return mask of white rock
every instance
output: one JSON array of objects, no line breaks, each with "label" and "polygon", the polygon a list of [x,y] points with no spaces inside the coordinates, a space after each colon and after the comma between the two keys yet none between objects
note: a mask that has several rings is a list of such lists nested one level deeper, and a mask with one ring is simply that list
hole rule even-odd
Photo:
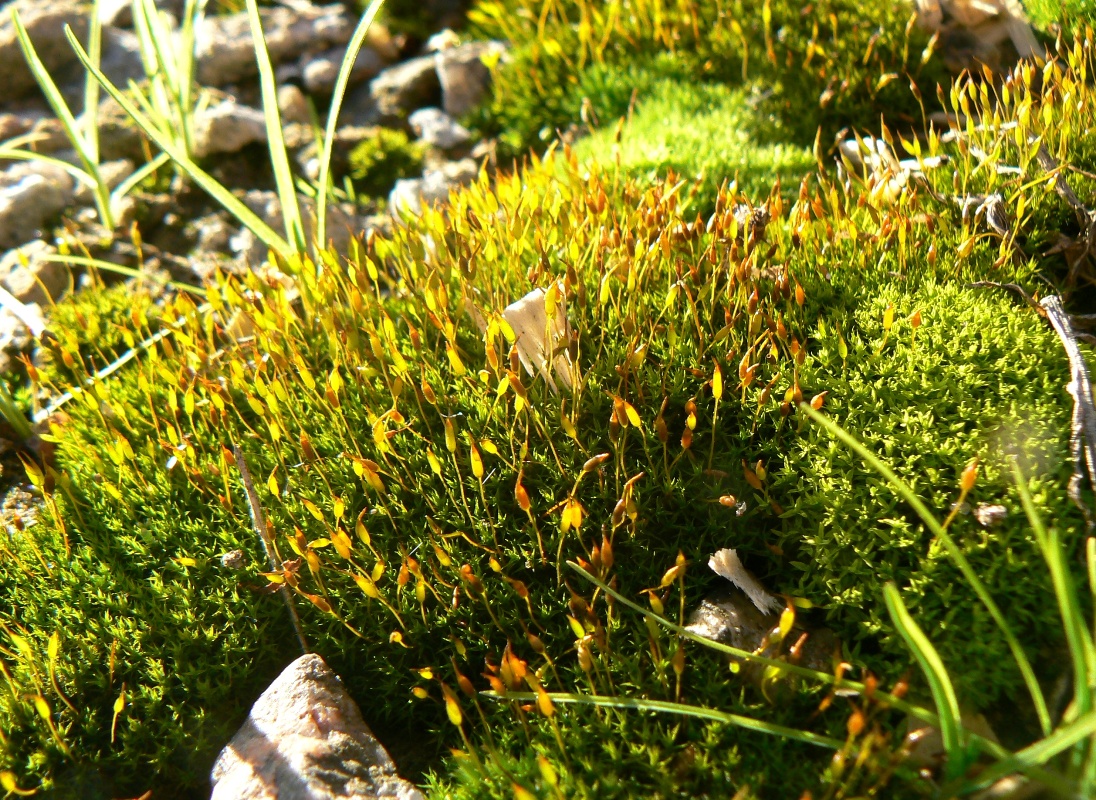
[{"label": "white rock", "polygon": [[471,133],[450,116],[440,109],[436,108],[425,108],[414,112],[407,120],[416,134],[427,145],[445,150],[450,150],[468,143],[471,139]]},{"label": "white rock", "polygon": [[265,119],[262,111],[238,103],[233,100],[225,100],[196,114],[194,125],[194,149],[197,156],[202,157],[217,153],[233,153],[254,142],[264,142],[267,138]]},{"label": "white rock", "polygon": [[212,772],[213,790],[211,800],[325,800],[385,798],[396,800],[423,800],[422,794],[411,784],[398,777],[394,763],[361,718],[360,711],[344,689],[341,682],[320,657],[309,653],[291,663],[254,704],[245,723],[218,757]]}]

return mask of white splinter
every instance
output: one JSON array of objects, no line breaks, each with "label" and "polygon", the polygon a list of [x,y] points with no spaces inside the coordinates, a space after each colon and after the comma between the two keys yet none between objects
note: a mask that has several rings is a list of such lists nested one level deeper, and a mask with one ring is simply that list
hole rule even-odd
[{"label": "white splinter", "polygon": [[715,572],[728,580],[744,592],[753,603],[762,613],[773,614],[780,612],[783,606],[782,602],[767,591],[756,578],[747,571],[738,556],[736,549],[720,549],[709,559],[708,566]]},{"label": "white splinter", "polygon": [[[553,390],[558,393],[556,384],[547,368],[549,356],[561,343],[565,343],[570,334],[561,284],[557,284],[556,303],[550,326],[547,317],[545,305],[546,293],[540,288],[533,290],[503,310],[502,315],[517,336],[516,346],[520,360],[528,373],[534,376],[539,373]],[[575,369],[565,348],[554,360],[553,364],[555,376],[566,390],[572,387]]]}]

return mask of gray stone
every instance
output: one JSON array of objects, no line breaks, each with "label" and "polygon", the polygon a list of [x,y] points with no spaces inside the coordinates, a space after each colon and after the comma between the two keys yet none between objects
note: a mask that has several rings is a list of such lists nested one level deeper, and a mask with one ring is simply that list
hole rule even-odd
[{"label": "gray stone", "polygon": [[[327,207],[326,224],[327,244],[339,253],[346,253],[351,237],[360,233],[363,228],[362,220],[355,214],[334,203],[329,203]],[[281,204],[276,192],[265,190],[250,190],[241,198],[247,207],[277,232],[284,233],[284,224]],[[229,238],[229,249],[238,257],[243,259],[254,268],[266,260],[269,248],[248,229],[243,228]],[[313,199],[300,196],[298,198],[306,240],[311,241],[314,234],[315,206]]]},{"label": "gray stone", "polygon": [[88,27],[88,16],[85,4],[77,0],[53,0],[46,2],[39,0],[16,0],[0,10],[0,74],[4,79],[3,98],[9,102],[36,92],[37,84],[22,53],[11,17],[12,9],[16,10],[42,62],[53,77],[78,62],[64,32],[65,25],[69,26],[81,42],[86,42]]},{"label": "gray stone", "polygon": [[36,237],[44,224],[72,202],[73,192],[73,180],[63,169],[51,164],[28,162],[11,167],[0,175],[0,250],[21,245]]},{"label": "gray stone", "polygon": [[440,85],[432,56],[421,56],[385,69],[369,83],[367,94],[362,91],[367,87],[362,87],[355,91],[346,103],[350,112],[356,106],[372,111],[377,117],[373,120],[359,120],[367,124],[397,122],[402,120],[411,112],[417,109],[437,104],[440,99]]},{"label": "gray stone", "polygon": [[29,132],[41,114],[37,113],[6,113],[0,113],[0,142],[19,136]]},{"label": "gray stone", "polygon": [[298,123],[302,125],[307,125],[312,122],[307,99],[299,87],[293,84],[285,84],[278,87],[277,97],[279,111],[283,125]]},{"label": "gray stone", "polygon": [[[100,0],[100,15],[104,25],[122,28],[127,28],[133,25],[132,7],[133,0]],[[156,7],[162,11],[166,11],[177,19],[181,18],[185,5],[185,0],[155,0]]]},{"label": "gray stone", "polygon": [[[297,58],[308,49],[320,49],[348,42],[356,22],[342,5],[315,6],[303,2],[292,8],[262,8],[260,12],[267,49],[274,64]],[[257,67],[250,25],[246,13],[204,18],[195,35],[198,64],[198,80],[205,85],[224,86],[257,75]]]},{"label": "gray stone", "polygon": [[107,27],[102,30],[102,53],[100,68],[115,86],[126,88],[130,80],[139,81],[145,77],[145,69],[141,58],[139,41],[136,35],[131,31]]},{"label": "gray stone", "polygon": [[[100,172],[108,188],[113,190],[134,172],[135,166],[133,162],[127,159],[121,159],[113,161],[100,163]],[[84,183],[79,183],[74,193],[73,200],[77,205],[86,206],[94,204],[95,200],[92,188]]]},{"label": "gray stone", "polygon": [[499,42],[488,41],[470,43],[442,50],[435,54],[436,70],[441,87],[443,98],[442,107],[446,113],[458,118],[473,110],[486,96],[491,84],[491,73],[484,59],[500,58],[505,54],[506,46]]},{"label": "gray stone", "polygon": [[[378,129],[374,126],[364,127],[347,125],[337,129],[332,146],[330,168],[331,174],[345,174],[350,168],[349,157],[354,148],[363,140],[377,136]],[[309,129],[309,141],[297,152],[295,157],[299,166],[307,177],[312,180],[318,180],[320,149]]]},{"label": "gray stone", "polygon": [[[337,47],[317,54],[307,55],[301,59],[300,72],[304,87],[310,94],[329,94],[333,91],[346,51],[346,47]],[[366,45],[360,50],[350,74],[349,85],[353,85],[378,75],[384,67],[384,62],[378,53]]]},{"label": "gray stone", "polygon": [[388,198],[388,208],[393,217],[397,219],[421,215],[426,205],[445,205],[448,201],[450,192],[473,181],[478,174],[478,167],[472,159],[463,159],[455,162],[447,162],[439,168],[427,170],[421,179],[406,179],[397,181]]},{"label": "gray stone", "polygon": [[35,121],[29,133],[36,137],[31,148],[37,152],[45,154],[53,154],[59,151],[71,148],[72,144],[60,120],[50,115],[44,115]]},{"label": "gray stone", "polygon": [[471,133],[442,110],[435,108],[423,108],[410,115],[408,121],[414,131],[421,141],[430,146],[445,150],[451,150],[467,144],[471,139]]},{"label": "gray stone", "polygon": [[412,784],[398,777],[394,763],[363,721],[358,708],[337,677],[318,655],[306,654],[289,665],[254,704],[245,723],[221,753],[212,769],[212,800],[324,800],[384,798],[403,800],[422,800],[422,795]]},{"label": "gray stone", "polygon": [[205,109],[196,115],[194,123],[194,151],[199,158],[218,153],[233,153],[254,142],[263,142],[267,140],[266,122],[262,111],[238,103],[233,100],[227,99],[215,105]]},{"label": "gray stone", "polygon": [[56,248],[40,240],[35,240],[5,254],[0,260],[0,280],[8,291],[20,301],[27,304],[34,303],[44,306],[60,298],[69,284],[68,269],[61,263],[45,260],[46,256],[56,255]]},{"label": "gray stone", "polygon": [[130,117],[112,97],[105,97],[100,103],[97,111],[98,117],[100,159],[107,161],[128,159],[136,163],[145,161],[145,139]]}]

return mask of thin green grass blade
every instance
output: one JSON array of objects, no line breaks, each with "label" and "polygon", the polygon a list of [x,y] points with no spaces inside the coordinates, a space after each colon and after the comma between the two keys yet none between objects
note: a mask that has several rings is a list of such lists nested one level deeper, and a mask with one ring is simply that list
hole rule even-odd
[{"label": "thin green grass blade", "polygon": [[1076,713],[1083,715],[1092,710],[1092,693],[1093,683],[1096,679],[1096,652],[1092,638],[1086,627],[1075,584],[1063,553],[1057,534],[1048,532],[1034,505],[1025,477],[1017,461],[1011,458],[1010,464],[1025,513],[1040,545],[1049,568],[1065,631],[1074,671]]},{"label": "thin green grass blade", "polygon": [[160,285],[165,285],[178,290],[204,296],[206,292],[202,287],[174,280],[160,281],[146,273],[139,270],[99,259],[73,255],[49,255],[40,257],[40,260],[68,265],[89,267],[130,277],[142,279]]},{"label": "thin green grass blade", "polygon": [[988,610],[1005,637],[1033,701],[1043,734],[1048,734],[1052,727],[1046,702],[1029,660],[996,603],[962,552],[948,533],[908,485],[881,460],[854,437],[824,415],[802,402],[800,410],[859,455],[870,466],[890,483],[892,487],[914,510],[925,524],[942,544]]},{"label": "thin green grass blade", "polygon": [[65,170],[76,180],[88,186],[94,190],[96,183],[95,177],[89,174],[80,167],[52,156],[18,148],[0,147],[0,159],[35,161],[50,164]]},{"label": "thin green grass blade", "polygon": [[384,0],[372,0],[359,22],[352,36],[340,67],[330,104],[319,165],[318,186],[318,194],[316,204],[316,242],[318,248],[323,249],[326,245],[326,208],[330,175],[330,166],[338,118],[354,64],[359,54],[369,30],[377,14],[383,5]]},{"label": "thin green grass blade", "polygon": [[[832,749],[840,749],[846,742],[837,739],[744,716],[707,708],[674,702],[564,693],[546,693],[553,703],[582,705],[669,713],[727,723],[750,730]],[[480,694],[497,701],[536,702],[538,695],[531,692],[509,692],[503,695],[490,690]]]},{"label": "thin green grass blade", "polygon": [[66,29],[66,34],[78,57],[86,69],[93,70],[101,85],[119,104],[149,138],[164,152],[192,179],[270,248],[286,258],[292,257],[294,249],[227,189],[197,165],[161,131],[99,70],[91,64],[88,56],[70,29]]},{"label": "thin green grass blade", "polygon": [[[53,111],[61,122],[67,136],[76,151],[86,173],[94,179],[93,191],[100,220],[105,227],[113,231],[114,224],[109,205],[109,192],[102,178],[97,160],[92,158],[78,124],[60,93],[48,71],[38,56],[33,44],[19,18],[17,11],[13,6],[11,16],[18,40],[28,65]],[[75,37],[69,31],[70,39],[75,41]],[[92,65],[90,58],[87,64]]]},{"label": "thin green grass blade", "polygon": [[180,107],[184,110],[182,134],[186,151],[192,154],[194,138],[193,124],[194,116],[193,109],[196,85],[195,34],[204,17],[205,0],[187,0],[184,7],[179,52],[179,61],[178,68],[180,84]]},{"label": "thin green grass blade", "polygon": [[924,673],[936,706],[940,722],[939,727],[943,747],[947,756],[946,770],[951,778],[956,770],[962,768],[962,743],[960,735],[960,725],[961,715],[956,694],[945,667],[936,650],[909,613],[895,584],[889,581],[884,587],[884,598],[887,609],[897,630],[914,654]]},{"label": "thin green grass blade", "polygon": [[[636,603],[619,593],[575,563],[568,561],[567,566],[619,602],[644,616],[648,617],[682,638],[687,638],[713,650],[777,670],[781,673],[796,675],[840,688],[861,692],[867,690],[863,683],[844,678],[839,679],[834,675],[762,656],[708,639],[675,623]],[[939,726],[939,716],[930,710],[908,702],[896,696],[876,689],[873,695],[898,710],[908,714],[930,725]],[[986,739],[987,753],[999,758],[1009,756],[1008,751]]]},{"label": "thin green grass blade", "polygon": [[308,252],[292,173],[284,140],[277,99],[277,92],[274,75],[262,28],[256,0],[247,0],[247,8],[259,72],[260,82],[269,148],[276,186],[281,205],[287,240],[295,245],[298,253]]},{"label": "thin green grass blade", "polygon": [[[100,158],[98,119],[99,95],[99,84],[89,72],[85,77],[83,118],[85,125],[84,135],[90,159],[98,165]],[[96,66],[101,63],[102,35],[102,24],[99,0],[95,0],[90,8],[89,27],[89,54]]]},{"label": "thin green grass blade", "polygon": [[[1062,752],[1096,735],[1096,711],[1090,713],[1059,729],[1050,735],[985,769],[972,781],[959,780],[942,788],[939,795],[943,797],[953,797],[959,791],[968,792],[986,787],[1010,774],[1018,772],[1030,774],[1030,770],[1040,768]],[[1044,773],[1044,778],[1039,779],[1056,789],[1061,795],[1087,799],[1092,794],[1085,794],[1077,787],[1071,785],[1055,773]],[[1056,782],[1048,783],[1045,777],[1057,778]]]},{"label": "thin green grass blade", "polygon": [[6,382],[0,378],[0,414],[22,440],[29,440],[33,435],[33,429],[29,420],[16,402],[8,389]]},{"label": "thin green grass blade", "polygon": [[115,187],[111,194],[111,201],[114,203],[126,196],[140,183],[162,166],[170,162],[170,157],[165,153],[160,153],[150,161],[143,165]]},{"label": "thin green grass blade", "polygon": [[[1073,708],[1078,715],[1084,716],[1093,710],[1093,690],[1096,679],[1096,656],[1091,635],[1088,631],[1073,578],[1065,559],[1057,533],[1048,531],[1036,509],[1025,478],[1017,460],[1012,458],[1010,464],[1024,510],[1049,569],[1062,620],[1072,664],[1074,696]],[[1080,789],[1086,796],[1091,795],[1093,766],[1086,757],[1086,748],[1081,748],[1073,754],[1073,767],[1082,774]]]}]

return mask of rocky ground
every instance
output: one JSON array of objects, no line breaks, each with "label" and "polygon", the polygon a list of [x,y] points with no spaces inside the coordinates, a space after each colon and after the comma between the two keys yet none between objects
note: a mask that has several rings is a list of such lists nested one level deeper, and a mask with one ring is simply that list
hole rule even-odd
[{"label": "rocky ground", "polygon": [[[238,271],[256,266],[266,258],[266,247],[196,187],[164,170],[123,198],[115,231],[100,226],[91,190],[74,179],[63,164],[79,165],[79,157],[27,68],[10,17],[0,19],[0,66],[10,78],[0,110],[0,143],[18,141],[53,161],[0,161],[0,284],[35,316],[74,287],[70,266],[46,259],[62,251],[76,252],[198,286],[217,270]],[[337,177],[346,174],[352,149],[386,130],[403,132],[422,155],[421,174],[399,177],[376,196],[360,194],[332,206],[328,231],[335,250],[345,250],[350,237],[392,225],[393,215],[422,213],[423,203],[443,202],[451,188],[470,182],[491,159],[492,143],[477,140],[457,121],[489,92],[490,74],[483,57],[505,51],[498,42],[465,42],[448,28],[421,42],[394,35],[378,24],[357,59],[338,128],[332,169]],[[283,219],[269,166],[255,59],[246,12],[206,17],[196,31],[197,79],[206,97],[195,117],[194,153],[206,169],[276,230]],[[275,66],[284,139],[300,175],[314,182],[318,175],[317,121],[323,119],[357,15],[342,4],[316,5],[301,1],[261,10],[268,49]],[[84,37],[89,27],[85,5],[74,0],[48,4],[22,0],[12,4],[78,121],[82,121],[84,79],[63,31],[67,25]],[[150,146],[114,100],[104,97],[98,109],[101,169],[112,189],[148,160]],[[129,2],[103,2],[103,70],[117,86],[143,79],[144,70]],[[0,371],[10,371],[32,343],[25,317],[8,304],[0,312]],[[136,221],[142,245],[135,248],[128,232]],[[452,19],[460,3],[439,12],[438,20]],[[162,2],[164,12],[179,14],[181,2]],[[307,216],[312,201],[302,196],[302,206]]]}]

